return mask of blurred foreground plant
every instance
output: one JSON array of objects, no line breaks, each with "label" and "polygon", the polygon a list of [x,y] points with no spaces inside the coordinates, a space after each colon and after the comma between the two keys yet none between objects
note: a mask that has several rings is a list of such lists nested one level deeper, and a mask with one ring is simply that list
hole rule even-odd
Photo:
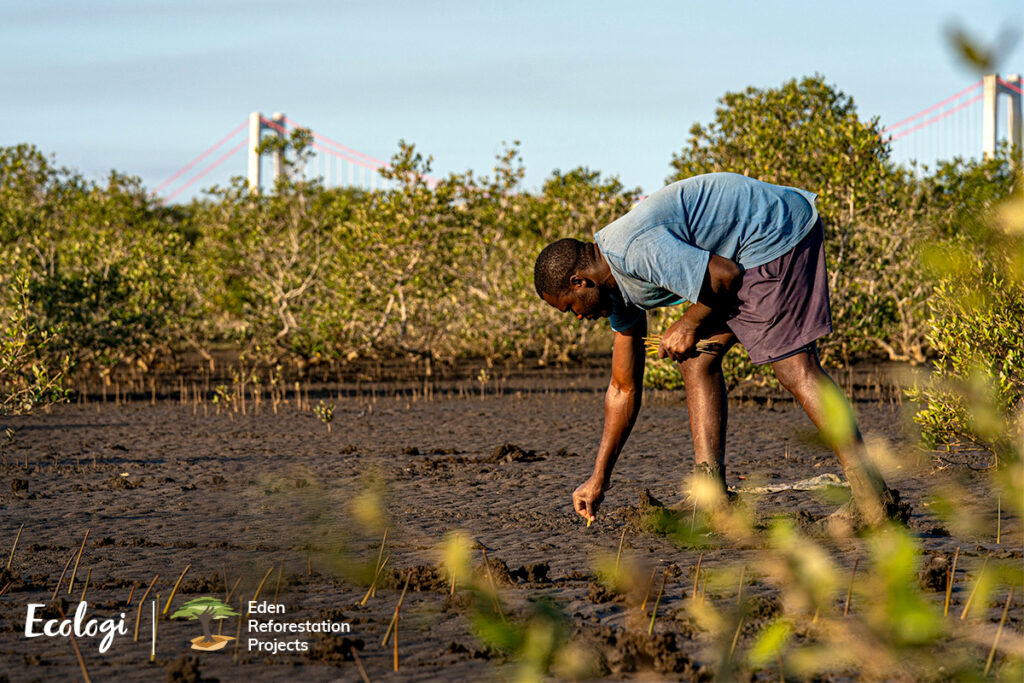
[{"label": "blurred foreground plant", "polygon": [[995,479],[1001,489],[1001,499],[1018,513],[1024,512],[1024,462],[1024,254],[1024,186],[1018,172],[1015,194],[989,211],[989,220],[972,235],[961,235],[947,245],[930,249],[924,256],[941,277],[932,299],[929,339],[939,355],[930,380],[908,391],[909,396],[923,405],[916,417],[928,446],[949,452],[988,452],[991,465],[999,467]]}]

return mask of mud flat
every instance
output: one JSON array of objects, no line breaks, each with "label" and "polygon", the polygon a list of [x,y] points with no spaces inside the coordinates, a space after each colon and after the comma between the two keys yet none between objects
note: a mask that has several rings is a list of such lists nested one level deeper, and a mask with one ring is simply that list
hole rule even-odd
[{"label": "mud flat", "polygon": [[[666,392],[648,398],[598,519],[589,530],[571,511],[570,492],[588,476],[601,429],[603,383],[590,376],[566,390],[531,391],[524,385],[481,397],[476,393],[351,395],[326,398],[336,405],[330,434],[314,412],[283,402],[275,415],[267,403],[243,416],[233,410],[203,410],[171,400],[75,404],[9,422],[19,431],[0,451],[0,570],[20,525],[25,525],[11,565],[0,586],[0,680],[76,679],[80,666],[69,638],[24,638],[26,605],[45,602],[44,615],[74,612],[86,582],[90,613],[116,618],[124,611],[127,630],[101,655],[97,638],[75,638],[92,680],[359,680],[353,649],[371,679],[508,680],[515,676],[514,662],[476,637],[458,593],[453,598],[438,567],[440,544],[448,532],[461,529],[486,546],[498,584],[513,615],[537,595],[549,595],[569,618],[573,636],[599,654],[603,679],[623,679],[649,672],[672,679],[711,679],[709,640],[684,614],[699,550],[678,548],[663,536],[627,531],[623,554],[633,562],[668,570],[655,635],[649,638],[628,601],[595,588],[594,559],[616,549],[630,512],[646,489],[659,500],[673,502],[693,460],[685,407],[681,396]],[[990,496],[985,475],[963,468],[939,469],[913,447],[900,406],[888,401],[857,403],[864,433],[889,444],[904,464],[890,473],[890,481],[913,507],[910,524],[927,554],[948,558],[960,546],[959,568],[975,573],[986,555],[1019,557],[1022,527],[1016,518],[1003,516],[999,546],[993,536],[956,537],[930,511],[926,494],[944,477],[955,477],[977,501]],[[784,484],[841,471],[833,455],[813,438],[808,420],[790,401],[737,402],[730,407],[729,470],[731,483],[744,487]],[[225,598],[236,610],[259,591],[261,599],[285,606],[273,619],[345,623],[348,630],[304,637],[306,651],[250,649],[248,620],[236,616],[222,621],[223,636],[240,637],[217,652],[195,652],[189,642],[202,634],[196,621],[160,619],[155,656],[150,663],[152,599],[159,593],[158,615],[186,565],[173,605],[204,595]],[[815,492],[784,489],[750,498],[760,520],[779,513],[812,520],[835,507]],[[755,606],[737,641],[743,649],[779,608],[773,590],[753,572],[745,589]],[[381,538],[366,522],[366,508],[380,504],[386,512],[388,564],[375,595],[361,605],[368,584],[356,577],[377,561]],[[754,545],[705,549],[704,568],[731,562],[757,567],[758,548]],[[406,578],[410,584],[402,609],[399,674],[393,673],[392,648],[380,645]],[[863,549],[855,539],[833,549],[834,561],[848,572]],[[54,603],[51,598],[69,558],[77,555],[87,529],[88,538],[69,594],[69,568]],[[139,642],[132,641],[139,599],[159,573],[141,613]],[[1016,599],[1009,626],[1020,630],[1020,601]],[[953,596],[955,606],[965,601],[966,581]],[[712,589],[710,599],[735,600]]]}]

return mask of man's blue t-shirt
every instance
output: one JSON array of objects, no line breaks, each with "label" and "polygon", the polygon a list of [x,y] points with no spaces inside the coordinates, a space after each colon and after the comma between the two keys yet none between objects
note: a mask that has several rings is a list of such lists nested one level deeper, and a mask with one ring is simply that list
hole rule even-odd
[{"label": "man's blue t-shirt", "polygon": [[807,235],[819,218],[814,203],[817,195],[800,189],[773,185],[734,173],[713,173],[684,179],[662,188],[639,203],[630,211],[595,234],[595,242],[611,268],[622,298],[613,302],[611,325],[615,331],[625,331],[638,321],[647,309],[697,300],[711,253],[738,262],[745,270],[766,264],[791,250]]}]

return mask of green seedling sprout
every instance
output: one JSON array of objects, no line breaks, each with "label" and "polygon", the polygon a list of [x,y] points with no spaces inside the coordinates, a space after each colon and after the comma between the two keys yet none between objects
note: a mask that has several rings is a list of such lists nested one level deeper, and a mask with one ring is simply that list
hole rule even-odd
[{"label": "green seedling sprout", "polygon": [[327,427],[328,434],[330,433],[332,428],[332,423],[334,415],[335,406],[333,403],[327,404],[321,399],[318,404],[314,409],[314,412],[317,416]]},{"label": "green seedling sprout", "polygon": [[443,564],[447,573],[451,577],[450,595],[454,594],[458,579],[465,583],[472,573],[471,566],[471,560],[475,543],[470,535],[464,532],[456,531],[448,535],[443,546]]}]

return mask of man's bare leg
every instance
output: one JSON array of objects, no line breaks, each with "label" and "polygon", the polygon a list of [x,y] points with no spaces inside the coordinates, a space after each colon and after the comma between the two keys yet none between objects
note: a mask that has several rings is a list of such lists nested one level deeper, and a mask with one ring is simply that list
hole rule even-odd
[{"label": "man's bare leg", "polygon": [[726,330],[703,338],[721,345],[720,350],[713,354],[701,353],[684,361],[679,364],[686,390],[686,400],[694,449],[696,473],[707,478],[720,487],[722,496],[726,494],[725,468],[724,461],[728,411],[727,394],[722,367],[722,361],[725,354],[736,342],[735,335]]},{"label": "man's bare leg", "polygon": [[[895,501],[881,474],[867,458],[865,446],[850,404],[844,399],[841,404],[846,413],[841,418],[853,427],[844,435],[830,444],[840,460],[849,481],[853,498],[858,510],[866,522],[873,525],[886,521],[890,513],[888,509]],[[829,433],[829,423],[838,417],[827,413],[825,393],[834,390],[840,397],[843,393],[821,366],[815,346],[811,345],[808,350],[773,363],[773,369],[779,381],[798,401],[814,424],[824,434]]]}]

